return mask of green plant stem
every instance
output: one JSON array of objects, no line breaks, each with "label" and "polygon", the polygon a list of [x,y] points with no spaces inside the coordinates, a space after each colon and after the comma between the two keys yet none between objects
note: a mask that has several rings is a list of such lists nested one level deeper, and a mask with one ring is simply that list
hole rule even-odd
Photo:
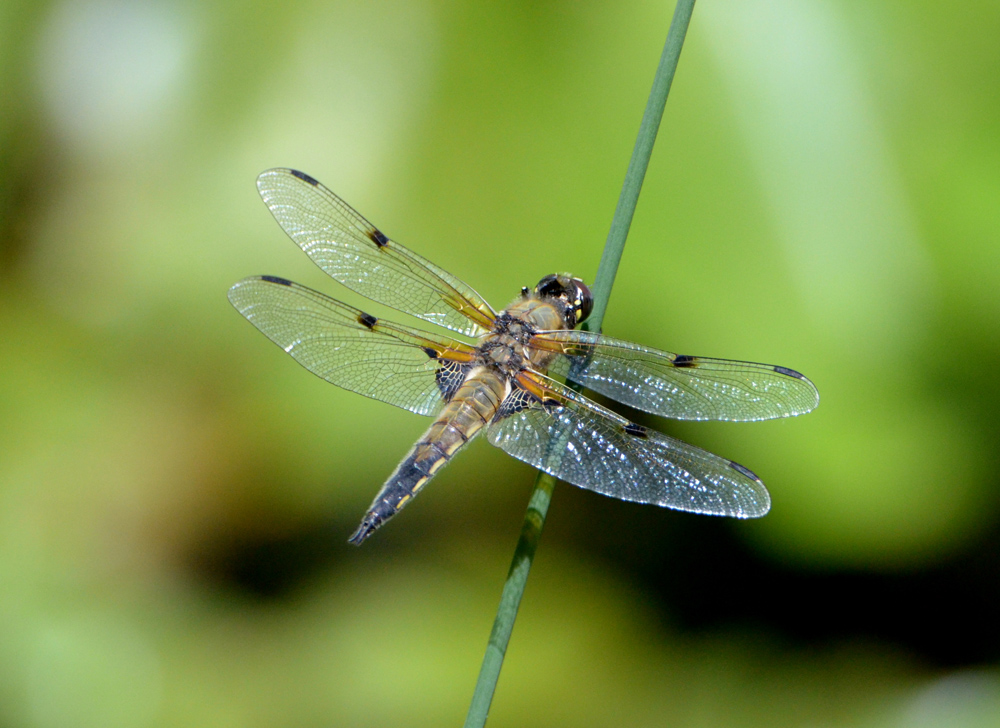
[{"label": "green plant stem", "polygon": [[502,594],[465,724],[465,728],[484,727],[520,602],[544,522],[556,480],[551,476],[540,471],[536,480]]},{"label": "green plant stem", "polygon": [[[590,330],[599,331],[626,240],[693,9],[695,0],[678,0],[633,151],[592,290],[595,305],[587,323]],[[551,476],[539,471],[504,587],[465,724],[465,728],[482,728],[485,724],[528,575],[532,564],[556,480]]]}]

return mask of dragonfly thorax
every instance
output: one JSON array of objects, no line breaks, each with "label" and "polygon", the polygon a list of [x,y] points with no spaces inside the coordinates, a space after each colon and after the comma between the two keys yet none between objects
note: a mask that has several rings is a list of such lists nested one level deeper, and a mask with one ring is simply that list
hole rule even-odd
[{"label": "dragonfly thorax", "polygon": [[538,329],[530,322],[505,310],[497,316],[496,323],[493,330],[483,338],[483,342],[478,348],[484,365],[498,369],[508,376],[512,376],[524,368],[528,353],[527,344]]}]

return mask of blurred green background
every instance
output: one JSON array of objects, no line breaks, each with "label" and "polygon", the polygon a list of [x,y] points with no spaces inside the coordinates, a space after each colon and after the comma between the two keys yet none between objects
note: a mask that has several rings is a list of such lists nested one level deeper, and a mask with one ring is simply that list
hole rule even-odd
[{"label": "blurred green background", "polygon": [[[391,235],[470,283],[498,307],[553,270],[593,277],[673,8],[672,3],[249,2],[3,1],[0,20],[0,727],[459,725],[465,715],[534,472],[479,441],[441,473],[421,498],[359,550],[345,543],[377,489],[428,421],[330,386],[298,367],[228,306],[227,287],[250,273],[283,275],[360,305],[361,299],[327,279],[280,231],[253,188],[260,170],[289,165],[315,175]],[[820,408],[806,417],[752,425],[643,421],[750,466],[769,484],[774,510],[759,522],[734,522],[627,504],[559,485],[491,713],[490,726],[1000,726],[1000,479],[997,474],[1000,330],[1000,4],[703,1],[697,6],[603,329],[612,335],[683,353],[771,362],[803,370],[821,389]]]}]

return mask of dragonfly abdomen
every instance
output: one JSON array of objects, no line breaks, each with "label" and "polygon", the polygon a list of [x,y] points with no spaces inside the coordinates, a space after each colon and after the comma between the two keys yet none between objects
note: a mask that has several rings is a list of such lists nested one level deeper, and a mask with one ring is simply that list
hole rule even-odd
[{"label": "dragonfly abdomen", "polygon": [[474,369],[469,375],[432,424],[397,467],[379,492],[358,528],[348,541],[359,545],[384,523],[406,505],[453,455],[473,438],[495,414],[506,391],[506,383],[496,373],[486,369]]},{"label": "dragonfly abdomen", "polygon": [[427,433],[425,435],[400,463],[379,492],[355,533],[350,537],[349,542],[359,545],[386,521],[392,517],[409,502],[433,475],[436,470],[451,457],[438,443],[426,441]]}]

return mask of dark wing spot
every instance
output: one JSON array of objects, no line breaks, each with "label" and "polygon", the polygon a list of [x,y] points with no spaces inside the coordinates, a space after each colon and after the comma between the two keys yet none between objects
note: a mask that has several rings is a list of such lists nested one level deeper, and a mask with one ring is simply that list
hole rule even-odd
[{"label": "dark wing spot", "polygon": [[729,464],[732,468],[746,477],[757,482],[761,482],[759,478],[750,470],[744,466],[730,460]]},{"label": "dark wing spot", "polygon": [[805,379],[804,375],[794,370],[785,367],[779,366],[774,366],[774,371],[781,374],[799,379]]},{"label": "dark wing spot", "polygon": [[287,286],[291,286],[292,282],[286,279],[279,277],[268,275],[260,276],[260,280],[281,285]]},{"label": "dark wing spot", "polygon": [[541,404],[544,409],[550,413],[555,411],[563,406],[562,401],[555,398],[542,398]]},{"label": "dark wing spot", "polygon": [[373,329],[379,319],[367,313],[363,312],[358,316],[358,322],[369,329]]},{"label": "dark wing spot", "polygon": [[432,348],[428,347],[422,347],[423,350],[427,355],[430,359],[438,359],[438,354],[436,350]]},{"label": "dark wing spot", "polygon": [[373,228],[367,232],[368,237],[375,243],[378,248],[383,248],[388,244],[389,240],[383,233],[376,228]]},{"label": "dark wing spot", "polygon": [[290,171],[292,175],[313,186],[318,186],[319,182],[315,179],[308,175],[303,172],[296,170],[292,169]]},{"label": "dark wing spot", "polygon": [[689,355],[676,355],[673,364],[675,367],[686,368],[693,368],[698,366],[697,358]]},{"label": "dark wing spot", "polygon": [[[539,403],[539,399],[529,392],[519,386],[515,385],[511,391],[501,404],[493,420],[498,421],[536,405]],[[547,407],[547,401],[542,401],[541,404]]]},{"label": "dark wing spot", "polygon": [[467,366],[463,366],[461,363],[442,359],[440,367],[436,374],[436,382],[439,390],[443,398],[446,402],[452,399],[465,380],[467,372]]},{"label": "dark wing spot", "polygon": [[625,432],[631,436],[643,439],[648,438],[648,428],[631,422],[625,426]]}]

